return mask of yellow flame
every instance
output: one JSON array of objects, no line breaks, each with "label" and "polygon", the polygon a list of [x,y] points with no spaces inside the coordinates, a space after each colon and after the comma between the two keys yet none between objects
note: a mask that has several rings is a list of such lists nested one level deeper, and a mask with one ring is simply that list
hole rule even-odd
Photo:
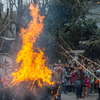
[{"label": "yellow flame", "polygon": [[14,72],[11,74],[13,78],[12,83],[11,81],[12,86],[15,85],[19,85],[19,83],[23,81],[30,82],[32,83],[29,83],[29,84],[33,83],[31,84],[34,84],[36,80],[37,81],[39,86],[42,86],[44,84],[55,84],[52,82],[50,82],[51,74],[52,74],[50,70],[49,70],[46,65],[45,67],[45,63],[46,59],[42,59],[44,58],[44,53],[38,48],[39,53],[34,51],[36,48],[33,47],[34,42],[35,43],[37,37],[38,39],[39,35],[42,31],[43,27],[43,22],[42,24],[44,17],[45,16],[40,16],[38,12],[39,11],[37,7],[35,5],[31,4],[30,5],[31,15],[33,19],[29,24],[27,29],[22,28],[21,31],[20,35],[22,39],[22,44],[23,42],[22,48],[19,52],[17,56],[17,60],[16,58],[17,63],[23,62],[21,64],[21,66],[17,72]]}]

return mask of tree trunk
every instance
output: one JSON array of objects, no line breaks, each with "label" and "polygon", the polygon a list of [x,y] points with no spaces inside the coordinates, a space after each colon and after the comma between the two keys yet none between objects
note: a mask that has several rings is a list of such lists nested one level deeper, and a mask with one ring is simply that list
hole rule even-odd
[{"label": "tree trunk", "polygon": [[15,52],[18,52],[20,48],[20,39],[19,35],[22,24],[22,8],[23,0],[18,0],[18,5],[17,14],[17,18],[16,22],[17,24],[16,35],[15,48]]}]

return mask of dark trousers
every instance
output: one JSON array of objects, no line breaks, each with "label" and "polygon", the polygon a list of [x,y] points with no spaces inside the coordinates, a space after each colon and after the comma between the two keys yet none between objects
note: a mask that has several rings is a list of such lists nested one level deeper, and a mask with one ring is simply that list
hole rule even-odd
[{"label": "dark trousers", "polygon": [[100,88],[98,88],[99,97],[100,99]]},{"label": "dark trousers", "polygon": [[71,85],[67,85],[66,88],[67,93],[68,92],[72,92],[72,86]]},{"label": "dark trousers", "polygon": [[82,91],[83,86],[81,86],[81,90],[80,97],[82,97],[82,93],[83,89]]},{"label": "dark trousers", "polygon": [[76,96],[78,97],[82,97],[82,87],[78,88],[80,87],[77,88],[76,86]]},{"label": "dark trousers", "polygon": [[66,84],[64,83],[62,83],[62,89],[64,92],[65,94],[66,92]]},{"label": "dark trousers", "polygon": [[62,84],[58,85],[60,86],[59,91],[60,100],[61,98],[62,88]]},{"label": "dark trousers", "polygon": [[4,94],[3,90],[0,90],[0,100],[3,100],[3,96]]},{"label": "dark trousers", "polygon": [[72,85],[73,93],[75,93],[75,88],[77,87],[73,86]]}]

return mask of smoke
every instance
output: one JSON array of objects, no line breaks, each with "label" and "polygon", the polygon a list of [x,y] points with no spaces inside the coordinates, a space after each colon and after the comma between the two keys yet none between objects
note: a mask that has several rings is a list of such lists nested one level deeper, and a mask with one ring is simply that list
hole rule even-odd
[{"label": "smoke", "polygon": [[[50,100],[51,98],[56,92],[55,93],[54,91],[52,95],[51,92],[53,89],[54,87],[57,92],[57,89],[59,88],[53,86],[47,85],[40,87],[38,85],[34,84],[33,87],[31,84],[31,87],[27,87],[29,83],[29,82],[24,81],[24,82],[19,83],[18,86],[14,85],[14,86],[10,88],[10,87],[7,88],[5,93],[7,98],[9,95],[9,98],[11,98],[15,100]],[[46,48],[45,49],[44,51],[45,55],[46,56],[52,61],[56,60],[54,59],[57,58],[54,54],[56,53],[54,52],[57,47],[58,47],[55,43],[50,36],[50,34],[47,30],[46,28],[45,30],[45,26],[44,24],[44,28],[43,33],[45,34],[41,34],[39,39],[37,39],[36,44],[33,46],[36,46],[38,49],[38,47],[42,49]],[[28,15],[24,17],[24,15],[22,19],[23,19],[23,23],[22,23],[25,29],[26,28],[27,28],[31,18],[29,14],[30,13],[26,11],[25,15]],[[20,24],[19,27],[21,28]],[[20,21],[19,19],[18,23]],[[19,30],[18,31],[19,33]]]},{"label": "smoke", "polygon": [[[19,83],[21,84],[17,86],[19,87],[15,86],[11,88],[8,88],[10,89],[6,91],[9,91],[9,95],[8,93],[10,99],[13,98],[11,99],[18,100],[51,100],[52,96],[54,96],[57,92],[58,86],[54,86],[48,85],[46,87],[46,85],[42,87],[37,86],[39,85],[34,84],[33,89],[29,88],[27,88],[27,85],[30,83],[22,82],[23,83]],[[56,91],[51,94],[52,89],[53,90]]]},{"label": "smoke", "polygon": [[[48,58],[48,62],[50,63],[57,62],[60,57],[62,57],[55,51],[57,50],[61,50],[59,48],[53,39],[52,40],[51,34],[51,30],[49,28],[49,24],[52,19],[53,21],[53,16],[52,18],[49,16],[44,14],[45,11],[42,11],[42,8],[44,7],[40,7],[40,14],[45,16],[43,24],[44,24],[44,28],[42,33],[40,34],[39,39],[38,38],[34,46],[38,48],[42,49],[42,51],[43,51],[45,56]],[[30,22],[32,18],[30,15],[30,11],[27,6],[26,4],[26,8],[28,9],[25,9],[22,19],[22,27],[27,28],[29,23],[30,23]],[[21,39],[19,43],[20,45],[21,48]]]}]

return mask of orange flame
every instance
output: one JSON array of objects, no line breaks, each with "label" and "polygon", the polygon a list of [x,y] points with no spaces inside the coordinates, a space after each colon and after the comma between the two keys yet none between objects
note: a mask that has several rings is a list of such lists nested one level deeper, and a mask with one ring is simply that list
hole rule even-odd
[{"label": "orange flame", "polygon": [[57,90],[57,94],[56,92],[55,96],[58,96],[60,87],[60,85]]},{"label": "orange flame", "polygon": [[[40,16],[38,12],[39,11],[37,7],[35,5],[31,4],[30,5],[31,15],[33,19],[29,24],[27,29],[22,28],[21,30],[21,34],[20,35],[22,38],[23,45],[21,50],[19,52],[17,56],[17,60],[16,58],[17,63],[20,63],[22,60],[21,66],[17,72],[13,72],[11,75],[13,76],[13,79],[11,83],[13,85],[17,85],[21,82],[24,81],[28,82],[31,81],[30,85],[31,83],[34,84],[36,80],[37,81],[39,86],[42,86],[44,84],[55,84],[52,82],[50,82],[51,74],[52,74],[50,70],[49,70],[46,65],[45,67],[45,61],[47,60],[43,59],[44,57],[44,53],[38,48],[39,53],[38,53],[33,50],[37,49],[33,47],[34,42],[35,43],[37,37],[38,39],[39,35],[42,31],[43,27],[43,22],[42,24],[44,17],[45,16]],[[42,81],[44,83],[41,83],[41,79]]]}]

